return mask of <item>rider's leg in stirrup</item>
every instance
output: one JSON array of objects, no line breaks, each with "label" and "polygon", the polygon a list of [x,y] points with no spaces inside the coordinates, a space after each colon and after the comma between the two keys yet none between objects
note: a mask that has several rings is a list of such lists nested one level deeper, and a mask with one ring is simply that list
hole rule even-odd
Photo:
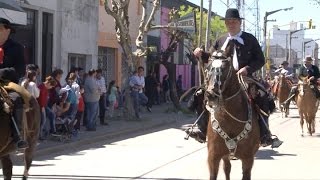
[{"label": "rider's leg in stirrup", "polygon": [[270,129],[269,128],[269,121],[268,123],[269,114],[274,110],[269,108],[275,106],[271,103],[274,103],[272,98],[269,97],[269,95],[265,95],[263,96],[262,97],[260,96],[256,97],[255,101],[261,110],[261,112],[259,112],[259,119],[260,135],[261,145],[264,147],[271,145],[272,148],[276,148],[280,146],[283,142],[278,139],[278,137],[274,138],[272,138],[273,134],[272,136]]},{"label": "rider's leg in stirrup", "polygon": [[199,116],[196,122],[191,127],[186,130],[187,135],[193,138],[199,142],[202,143],[206,142],[206,136],[208,123],[209,113],[207,110],[204,110]]},{"label": "rider's leg in stirrup", "polygon": [[317,85],[312,85],[314,84],[310,85],[310,87],[312,90],[314,94],[319,101],[320,98],[320,92],[318,88],[317,89]]},{"label": "rider's leg in stirrup", "polygon": [[15,92],[10,92],[9,95],[12,100],[14,104],[14,109],[11,118],[11,124],[13,136],[13,141],[15,142],[18,149],[23,149],[28,148],[28,144],[26,141],[21,139],[20,130],[20,129],[22,122],[24,110],[23,107],[23,101],[21,97]]},{"label": "rider's leg in stirrup", "polygon": [[297,93],[297,86],[293,86],[290,91],[289,96],[288,94],[288,99],[283,102],[282,105],[288,108],[289,108],[290,103],[293,98],[294,98],[296,93]]}]

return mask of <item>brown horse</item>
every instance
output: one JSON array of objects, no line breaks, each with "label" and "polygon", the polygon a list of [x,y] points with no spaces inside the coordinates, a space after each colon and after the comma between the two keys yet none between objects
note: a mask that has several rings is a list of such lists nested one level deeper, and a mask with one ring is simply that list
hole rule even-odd
[{"label": "brown horse", "polygon": [[0,110],[0,159],[2,164],[4,180],[11,180],[13,164],[10,157],[10,153],[17,151],[16,146],[12,139],[12,129],[10,128],[11,120],[12,107],[10,107],[12,104],[6,90],[7,88],[11,90],[14,89],[22,96],[24,100],[28,100],[29,108],[24,110],[29,110],[23,114],[24,116],[22,124],[23,134],[25,138],[29,145],[29,148],[25,149],[24,152],[25,169],[24,170],[23,179],[27,179],[29,170],[31,165],[37,142],[39,133],[40,119],[40,108],[36,99],[29,95],[26,90],[10,82],[6,89],[1,86],[0,97],[0,107],[2,107]]},{"label": "brown horse", "polygon": [[231,164],[229,158],[231,157],[235,157],[241,160],[243,173],[242,180],[251,180],[251,171],[253,166],[255,154],[259,148],[260,140],[260,131],[258,121],[258,115],[255,110],[254,106],[251,102],[246,90],[242,76],[237,75],[231,64],[232,62],[229,58],[225,58],[221,56],[217,56],[212,59],[212,63],[208,67],[206,71],[206,82],[207,86],[205,98],[206,98],[206,109],[210,112],[209,123],[207,131],[207,135],[208,139],[207,143],[208,153],[208,160],[210,175],[210,180],[216,180],[218,175],[219,166],[221,159],[224,161],[224,169],[226,180],[230,179]]},{"label": "brown horse", "polygon": [[318,109],[319,103],[313,91],[310,87],[310,82],[307,78],[303,78],[301,82],[299,82],[298,87],[298,95],[295,97],[296,99],[297,104],[300,117],[300,123],[303,137],[304,133],[303,127],[304,123],[304,119],[305,120],[307,125],[308,133],[312,136],[313,133],[315,133],[315,119],[316,113]]},{"label": "brown horse", "polygon": [[280,74],[279,77],[279,82],[277,90],[277,94],[276,94],[278,101],[278,107],[280,108],[281,112],[283,112],[285,113],[285,117],[287,117],[289,113],[289,107],[282,106],[282,103],[288,98],[292,85],[292,84],[288,78],[286,78],[285,74]]}]

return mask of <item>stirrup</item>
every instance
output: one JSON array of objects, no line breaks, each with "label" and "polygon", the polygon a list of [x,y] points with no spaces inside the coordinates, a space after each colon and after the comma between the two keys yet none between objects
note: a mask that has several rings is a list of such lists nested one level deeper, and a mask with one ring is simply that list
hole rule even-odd
[{"label": "stirrup", "polygon": [[[206,141],[206,136],[204,134],[198,127],[193,126],[185,130],[185,131],[187,134],[185,138],[183,139],[188,140],[189,138],[190,137],[191,137],[195,139],[196,140],[201,143],[205,143]],[[197,132],[193,131],[196,129],[197,129]]]},{"label": "stirrup", "polygon": [[279,138],[275,135],[271,135],[276,137],[273,139],[272,140],[271,148],[274,149],[272,148],[277,148],[281,146],[283,142],[284,141],[279,140]]}]

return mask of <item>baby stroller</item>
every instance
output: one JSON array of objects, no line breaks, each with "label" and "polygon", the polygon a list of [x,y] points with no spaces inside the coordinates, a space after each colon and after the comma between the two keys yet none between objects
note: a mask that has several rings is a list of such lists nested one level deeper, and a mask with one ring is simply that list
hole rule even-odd
[{"label": "baby stroller", "polygon": [[60,142],[64,142],[71,141],[73,137],[75,137],[77,136],[77,132],[78,131],[74,130],[74,125],[76,124],[77,120],[73,120],[68,117],[57,117],[56,120],[56,124],[55,122],[56,128],[56,133],[53,133],[52,136],[58,138],[58,139]]},{"label": "baby stroller", "polygon": [[74,114],[74,107],[70,106],[68,110],[66,112],[62,112],[62,109],[64,105],[66,98],[68,95],[68,89],[62,88],[60,92],[59,99],[60,102],[55,107],[55,111],[57,115],[57,117],[55,123],[56,132],[52,134],[53,137],[58,139],[59,141],[64,142],[70,141],[75,137],[77,137],[77,132],[74,128],[75,124],[77,123],[77,119],[75,119]]}]

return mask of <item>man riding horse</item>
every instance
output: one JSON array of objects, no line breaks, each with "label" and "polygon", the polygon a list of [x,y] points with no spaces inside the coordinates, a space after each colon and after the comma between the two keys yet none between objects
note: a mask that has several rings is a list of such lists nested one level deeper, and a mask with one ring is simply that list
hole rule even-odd
[{"label": "man riding horse", "polygon": [[[312,64],[313,59],[309,56],[307,56],[303,61],[303,65],[304,66],[300,67],[298,77],[300,80],[305,77],[307,77],[310,82],[310,87],[313,91],[317,99],[320,99],[320,93],[317,87],[317,86],[320,76],[319,68],[316,66]],[[288,97],[288,99],[282,104],[286,107],[289,107],[290,103],[290,101],[294,98],[298,91],[297,88],[298,88],[297,86],[293,86]]]},{"label": "man riding horse", "polygon": [[25,67],[23,46],[20,44],[9,38],[10,34],[15,32],[12,25],[9,20],[4,18],[0,18],[0,80],[7,83],[4,84],[8,86],[8,82],[15,87],[14,88],[10,88],[9,95],[14,105],[13,115],[12,120],[12,124],[11,126],[13,134],[13,139],[16,144],[18,149],[23,149],[28,147],[28,143],[20,138],[19,125],[21,124],[23,112],[23,104],[26,103],[18,92],[13,90],[20,87],[16,86],[18,83],[20,78],[24,77],[25,71]]},{"label": "man riding horse", "polygon": [[[220,50],[225,51],[228,45],[233,45],[234,49],[232,54],[230,55],[234,68],[240,75],[252,77],[252,74],[261,68],[265,63],[265,59],[262,51],[260,46],[258,42],[254,36],[241,30],[241,22],[242,18],[240,18],[239,13],[237,9],[227,9],[225,18],[224,18],[228,33],[216,40],[213,47],[213,50]],[[259,83],[258,85],[261,93],[254,100],[263,112],[263,115],[261,115],[261,120],[259,121],[261,141],[261,145],[264,146],[272,145],[273,149],[278,147],[283,143],[277,138],[273,139],[268,126],[268,116],[274,109],[270,109],[270,102],[274,107],[274,102],[270,100],[269,96],[265,89]],[[195,127],[190,128],[186,130],[186,133],[198,141],[202,143],[206,141],[206,136],[209,113],[205,108],[204,112],[199,116]],[[205,52],[199,48],[194,49],[194,54],[197,58],[201,58],[204,63],[208,63],[211,53]],[[196,96],[204,96],[204,92],[201,88],[200,90],[196,91]],[[196,99],[198,97],[193,97]]]}]

